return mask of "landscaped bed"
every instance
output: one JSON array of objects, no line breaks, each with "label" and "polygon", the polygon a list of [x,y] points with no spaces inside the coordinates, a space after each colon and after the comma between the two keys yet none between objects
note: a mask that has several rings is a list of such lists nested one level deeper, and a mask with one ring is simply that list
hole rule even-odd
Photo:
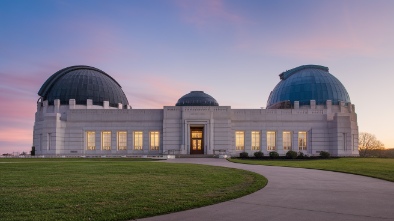
[{"label": "landscaped bed", "polygon": [[219,167],[189,164],[170,164],[159,162],[144,162],[126,159],[46,159],[0,159],[0,214],[1,220],[126,220],[157,215],[199,207],[233,199],[253,192],[265,186],[267,181],[264,177],[248,171]]},{"label": "landscaped bed", "polygon": [[341,172],[349,173],[367,176],[386,180],[394,182],[394,158],[342,158],[320,159],[252,159],[243,159],[235,158],[230,160],[231,162],[257,165],[276,166],[296,167],[301,168],[317,169]]}]

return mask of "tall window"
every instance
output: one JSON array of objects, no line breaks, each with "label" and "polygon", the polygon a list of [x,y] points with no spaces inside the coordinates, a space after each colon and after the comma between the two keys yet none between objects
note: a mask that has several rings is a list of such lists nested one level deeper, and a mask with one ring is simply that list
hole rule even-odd
[{"label": "tall window", "polygon": [[291,132],[287,131],[284,131],[283,134],[283,149],[285,150],[289,150],[293,149],[291,147]]},{"label": "tall window", "polygon": [[346,137],[346,133],[343,133],[343,144],[345,152],[347,149],[347,147],[346,143],[347,141]]},{"label": "tall window", "polygon": [[276,133],[273,131],[267,131],[267,149],[268,151],[272,150],[276,150]]},{"label": "tall window", "polygon": [[111,150],[111,132],[109,131],[103,131],[102,134],[102,150]]},{"label": "tall window", "polygon": [[143,146],[143,132],[141,131],[135,131],[134,134],[134,149],[137,150],[142,150]]},{"label": "tall window", "polygon": [[50,150],[51,148],[51,133],[48,133],[47,136],[47,150]]},{"label": "tall window", "polygon": [[86,132],[87,136],[87,150],[94,150],[96,149],[95,140],[95,132],[93,131],[88,131]]},{"label": "tall window", "polygon": [[236,140],[236,150],[244,150],[244,131],[236,131],[235,134],[236,138],[235,136]]},{"label": "tall window", "polygon": [[150,134],[150,150],[159,150],[159,132],[157,131],[151,131]]},{"label": "tall window", "polygon": [[299,150],[307,150],[307,132],[298,132],[298,142]]},{"label": "tall window", "polygon": [[126,150],[127,148],[127,132],[125,131],[121,131],[117,132],[117,142],[118,150]]},{"label": "tall window", "polygon": [[251,139],[252,143],[251,150],[260,150],[260,132],[258,131],[252,131],[251,134],[252,138]]}]

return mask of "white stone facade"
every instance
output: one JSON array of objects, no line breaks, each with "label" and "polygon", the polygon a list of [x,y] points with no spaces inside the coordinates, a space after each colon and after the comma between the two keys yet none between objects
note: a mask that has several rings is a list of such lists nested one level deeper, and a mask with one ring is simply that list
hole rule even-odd
[{"label": "white stone facade", "polygon": [[[275,132],[275,151],[284,156],[288,150],[283,149],[283,132],[291,132],[291,150],[311,155],[319,155],[320,151],[327,151],[333,156],[358,156],[358,131],[357,118],[354,105],[341,102],[337,105],[332,105],[332,101],[326,101],[326,105],[318,105],[312,100],[310,105],[301,106],[295,101],[292,109],[233,109],[228,106],[166,106],[161,109],[131,109],[128,105],[126,109],[120,103],[118,108],[110,107],[106,101],[103,106],[93,105],[91,100],[87,100],[87,105],[76,105],[75,100],[71,99],[68,105],[60,105],[59,100],[55,100],[54,105],[48,105],[48,101],[38,101],[35,119],[33,142],[36,155],[79,156],[154,156],[172,154],[188,155],[193,154],[191,150],[191,128],[201,128],[203,132],[201,152],[198,154],[211,155],[219,153],[235,156],[244,151],[251,156],[258,150],[252,150],[252,131],[259,131],[259,148],[266,155],[270,154],[267,148],[267,132]],[[127,132],[126,150],[118,150],[118,132]],[[105,131],[111,131],[110,150],[103,150],[102,146],[103,138],[101,134]],[[159,146],[158,150],[151,148],[151,131],[158,132],[159,136]],[[244,132],[243,149],[237,150],[235,135],[237,131]],[[306,150],[299,150],[298,137],[299,132],[306,132]],[[142,132],[142,149],[136,149],[134,135],[135,131]],[[95,132],[94,143],[95,150],[88,149],[87,132]]]}]

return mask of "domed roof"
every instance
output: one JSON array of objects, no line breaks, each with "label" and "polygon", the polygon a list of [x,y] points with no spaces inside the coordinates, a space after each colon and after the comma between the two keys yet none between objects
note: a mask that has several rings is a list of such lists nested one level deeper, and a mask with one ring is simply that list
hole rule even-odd
[{"label": "domed roof", "polygon": [[202,91],[191,91],[191,92],[181,97],[176,104],[176,106],[219,106],[218,102],[211,96],[207,94]]},{"label": "domed roof", "polygon": [[60,99],[60,104],[68,104],[70,99],[75,99],[77,104],[86,104],[87,99],[92,99],[94,105],[103,105],[103,101],[109,101],[109,105],[113,107],[118,107],[118,102],[124,105],[128,105],[128,101],[120,85],[110,76],[101,70],[93,67],[78,65],[80,66],[72,66],[60,70],[47,79],[40,89],[38,93],[44,101],[48,99],[48,104],[53,105],[55,99]]},{"label": "domed roof", "polygon": [[345,88],[339,80],[328,72],[330,70],[326,67],[317,65],[304,65],[284,72],[279,75],[281,80],[270,94],[267,103],[267,108],[281,108],[285,102],[290,102],[292,105],[294,101],[299,101],[299,105],[309,105],[311,100],[315,100],[317,104],[325,104],[327,100],[331,100],[333,104],[338,104],[341,100],[346,103],[350,102],[350,98]]}]

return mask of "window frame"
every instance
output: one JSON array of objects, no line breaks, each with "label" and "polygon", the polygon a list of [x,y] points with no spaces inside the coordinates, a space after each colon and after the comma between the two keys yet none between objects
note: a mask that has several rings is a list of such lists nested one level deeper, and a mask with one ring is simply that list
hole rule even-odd
[{"label": "window frame", "polygon": [[260,131],[251,131],[251,150],[259,150],[257,151],[261,150],[261,135]]},{"label": "window frame", "polygon": [[[96,150],[96,132],[94,131],[86,131],[86,150]],[[91,138],[92,138],[92,140],[88,139]],[[93,144],[95,145],[92,145]]]},{"label": "window frame", "polygon": [[[267,138],[267,151],[276,151],[276,131],[268,131],[266,132]],[[273,140],[272,138],[273,136]]]},{"label": "window frame", "polygon": [[[282,134],[282,138],[283,150],[287,150],[288,151],[292,150],[292,135],[291,131],[283,131]],[[285,134],[286,134],[288,135],[288,139],[284,139],[286,138]]]},{"label": "window frame", "polygon": [[[133,149],[136,150],[143,150],[143,131],[134,131],[133,134]],[[138,135],[138,140],[137,138]],[[137,144],[138,141],[138,146]]]},{"label": "window frame", "polygon": [[235,146],[237,151],[240,151],[245,150],[245,132],[243,131],[235,131]]},{"label": "window frame", "polygon": [[149,149],[151,150],[158,151],[160,148],[160,132],[158,131],[150,131],[149,134],[149,139],[150,137],[149,144]]},{"label": "window frame", "polygon": [[[117,149],[120,150],[127,150],[127,131],[117,131]],[[126,137],[120,137],[124,135]]]},{"label": "window frame", "polygon": [[[110,151],[112,147],[111,136],[112,136],[112,132],[110,131],[102,131],[101,134],[101,150]],[[110,138],[107,140],[105,139]]]},{"label": "window frame", "polygon": [[[298,150],[301,151],[306,151],[307,149],[307,132],[305,131],[299,131],[298,134]],[[304,134],[302,138],[301,137],[301,136],[299,135]],[[303,138],[304,140],[304,141],[302,140]]]}]

